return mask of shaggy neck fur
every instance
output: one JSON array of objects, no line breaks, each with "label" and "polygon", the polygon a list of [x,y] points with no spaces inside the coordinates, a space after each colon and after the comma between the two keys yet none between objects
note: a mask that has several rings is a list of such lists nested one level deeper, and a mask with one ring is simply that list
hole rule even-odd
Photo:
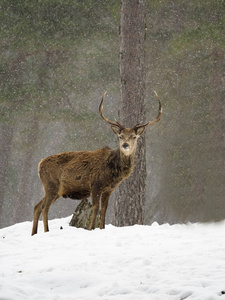
[{"label": "shaggy neck fur", "polygon": [[135,158],[135,151],[130,155],[126,155],[119,149],[116,150],[117,153],[119,162],[120,170],[125,177],[128,177],[131,173],[133,171]]}]

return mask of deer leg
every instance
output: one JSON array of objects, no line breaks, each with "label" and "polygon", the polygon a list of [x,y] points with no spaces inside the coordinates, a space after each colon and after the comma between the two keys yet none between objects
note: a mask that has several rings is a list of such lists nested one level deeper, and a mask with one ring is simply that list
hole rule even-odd
[{"label": "deer leg", "polygon": [[44,228],[44,232],[48,232],[49,231],[48,222],[48,214],[50,206],[51,205],[47,205],[42,208],[42,213]]},{"label": "deer leg", "polygon": [[48,214],[50,206],[59,198],[58,194],[52,198],[53,197],[49,198],[48,196],[48,199],[52,199],[52,201],[45,201],[45,203],[43,203],[42,208],[42,213],[44,228],[44,232],[48,232],[49,231],[48,220]]},{"label": "deer leg", "polygon": [[32,233],[31,235],[37,234],[38,226],[38,222],[40,215],[42,211],[42,200],[36,204],[34,208],[33,220],[33,224]]},{"label": "deer leg", "polygon": [[100,229],[104,229],[105,227],[105,218],[108,205],[108,201],[110,197],[111,193],[112,192],[106,192],[102,194],[101,203],[101,214]]},{"label": "deer leg", "polygon": [[98,213],[99,209],[99,205],[101,193],[99,192],[92,192],[92,210],[93,212],[91,224],[89,228],[89,230],[95,229],[95,225],[96,217]]}]

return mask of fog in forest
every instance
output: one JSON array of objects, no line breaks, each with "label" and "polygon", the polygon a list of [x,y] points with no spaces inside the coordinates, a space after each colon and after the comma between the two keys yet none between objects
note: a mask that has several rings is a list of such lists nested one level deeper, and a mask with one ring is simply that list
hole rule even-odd
[{"label": "fog in forest", "polygon": [[[42,185],[38,177],[38,164],[41,159],[53,154],[65,151],[92,150],[106,146],[116,148],[118,144],[117,138],[99,115],[98,108],[103,93],[107,90],[104,106],[104,112],[111,120],[118,119],[118,100],[120,96],[119,49],[120,0],[94,1],[50,0],[34,1],[10,1],[2,0],[1,5],[1,53],[0,144],[1,148],[0,165],[0,227],[32,219],[34,205],[43,197]],[[151,121],[157,114],[158,106],[153,90],[157,91],[163,105],[163,115],[161,121],[146,130],[147,156],[147,187],[145,217],[145,224],[150,224],[155,221],[159,223],[177,223],[219,221],[225,218],[225,110],[225,0],[156,1],[146,0],[146,118]],[[71,215],[79,201],[60,198],[50,209],[49,218],[53,218]],[[107,213],[107,223],[114,223],[114,195],[112,195]]]}]

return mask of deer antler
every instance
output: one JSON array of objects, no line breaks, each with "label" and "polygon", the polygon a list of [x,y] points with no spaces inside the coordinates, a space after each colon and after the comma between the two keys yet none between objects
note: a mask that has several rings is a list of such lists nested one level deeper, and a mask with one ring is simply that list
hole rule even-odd
[{"label": "deer antler", "polygon": [[154,92],[159,103],[159,108],[157,117],[152,121],[148,122],[144,124],[137,124],[135,127],[135,129],[143,127],[146,127],[155,123],[159,121],[162,115],[162,109],[160,100],[158,95],[155,90]]},{"label": "deer antler", "polygon": [[99,108],[99,112],[102,118],[107,122],[112,125],[119,127],[121,130],[124,129],[124,125],[123,127],[118,121],[113,122],[108,119],[104,116],[102,112],[103,112],[103,104],[104,98],[107,92],[105,92],[100,103]]}]

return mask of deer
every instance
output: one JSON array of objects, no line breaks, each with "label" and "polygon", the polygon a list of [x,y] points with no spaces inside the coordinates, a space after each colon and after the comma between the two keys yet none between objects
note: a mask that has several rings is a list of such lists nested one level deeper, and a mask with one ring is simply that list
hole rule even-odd
[{"label": "deer", "polygon": [[48,219],[48,214],[50,206],[60,197],[69,198],[76,200],[82,200],[91,197],[93,214],[89,230],[95,229],[95,222],[101,201],[101,208],[100,229],[105,229],[105,217],[109,199],[111,194],[119,185],[122,181],[130,176],[134,167],[135,155],[138,139],[144,132],[147,126],[151,125],[159,121],[162,115],[161,103],[156,91],[155,93],[159,106],[157,117],[152,121],[142,124],[138,123],[133,128],[126,128],[117,121],[113,122],[106,118],[103,114],[103,103],[106,91],[101,100],[99,107],[99,113],[103,120],[110,124],[112,131],[119,137],[119,145],[118,149],[114,150],[108,147],[104,147],[93,151],[85,151],[65,152],[53,155],[41,160],[38,166],[38,173],[43,186],[44,198],[34,206],[32,235],[37,234],[39,218],[42,213],[44,228],[44,232],[49,232]]}]

